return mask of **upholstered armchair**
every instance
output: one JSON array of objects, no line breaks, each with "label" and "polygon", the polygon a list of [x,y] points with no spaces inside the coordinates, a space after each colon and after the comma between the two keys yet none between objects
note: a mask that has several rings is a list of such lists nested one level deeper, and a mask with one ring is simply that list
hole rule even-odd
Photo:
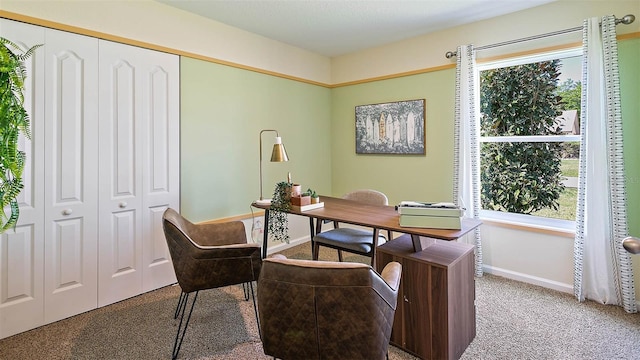
[{"label": "upholstered armchair", "polygon": [[387,264],[380,276],[370,265],[345,262],[331,262],[287,259],[277,255],[264,261],[258,284],[258,304],[262,341],[265,354],[283,359],[385,359],[387,353],[397,301],[398,288],[401,275],[401,264],[394,262]]},{"label": "upholstered armchair", "polygon": [[[255,312],[258,317],[252,282],[257,281],[261,268],[261,259],[260,248],[258,244],[247,244],[247,239],[244,224],[238,221],[208,224],[193,224],[172,209],[168,208],[163,215],[163,228],[179,286],[183,291],[175,314],[180,317],[179,324],[174,344],[172,358],[177,358],[199,291],[209,289],[238,284],[248,284],[253,298]],[[189,312],[185,321],[185,311],[190,293],[195,293]]]}]

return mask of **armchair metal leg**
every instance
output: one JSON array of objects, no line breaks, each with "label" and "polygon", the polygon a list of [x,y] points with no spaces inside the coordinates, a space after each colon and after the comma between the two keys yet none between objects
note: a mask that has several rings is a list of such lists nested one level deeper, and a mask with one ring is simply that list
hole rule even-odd
[{"label": "armchair metal leg", "polygon": [[184,301],[186,297],[186,293],[182,292],[181,291],[179,298],[174,314],[174,319],[177,319],[178,316],[182,307],[184,307],[185,303]]},{"label": "armchair metal leg", "polygon": [[191,317],[194,307],[195,303],[197,299],[199,291],[196,291],[186,320],[183,328],[183,322],[186,308],[186,304],[188,301],[189,293],[185,293],[184,303],[181,307],[180,312],[180,320],[177,331],[172,352],[172,360],[176,360],[180,349]]},{"label": "armchair metal leg", "polygon": [[244,283],[242,284],[244,296],[245,301],[248,301],[249,299],[249,291],[248,287],[249,287],[248,283]]},{"label": "armchair metal leg", "polygon": [[260,324],[257,306],[256,299],[253,286],[253,282],[250,282],[246,283],[250,289],[251,293],[251,296],[253,300],[254,313],[255,313],[257,325],[258,327],[259,336],[262,340],[260,325]]}]

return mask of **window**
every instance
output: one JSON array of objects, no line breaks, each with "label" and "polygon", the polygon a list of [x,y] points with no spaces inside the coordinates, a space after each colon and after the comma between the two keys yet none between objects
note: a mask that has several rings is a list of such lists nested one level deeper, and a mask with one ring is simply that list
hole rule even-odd
[{"label": "window", "polygon": [[581,84],[581,49],[524,57],[479,65],[480,156],[482,217],[571,229],[574,227],[577,193],[577,173],[580,141],[579,128]]}]

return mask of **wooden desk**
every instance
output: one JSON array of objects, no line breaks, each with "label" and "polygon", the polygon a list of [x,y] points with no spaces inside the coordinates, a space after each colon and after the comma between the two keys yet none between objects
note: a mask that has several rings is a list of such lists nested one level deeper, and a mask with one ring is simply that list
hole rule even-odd
[{"label": "wooden desk", "polygon": [[[448,240],[456,240],[480,225],[480,221],[473,219],[463,219],[461,230],[401,227],[399,223],[399,215],[393,206],[370,205],[344,199],[325,196],[320,196],[321,201],[325,203],[323,208],[303,212],[289,211],[290,214],[304,216],[310,218],[310,232],[311,238],[317,232],[313,222],[320,220],[328,220],[384,230],[402,233],[410,235],[415,253],[421,251],[434,243],[435,239]],[[268,238],[268,226],[270,206],[253,203],[252,206],[265,210],[265,228],[263,240],[263,257],[266,257]]]},{"label": "wooden desk", "polygon": [[[479,226],[482,222],[472,219],[463,219],[461,230],[400,227],[399,216],[394,207],[370,205],[333,197],[321,196],[325,208],[302,212],[290,211],[289,213],[309,218],[311,238],[315,235],[319,228],[317,224],[325,220],[334,221],[406,234],[377,247],[376,267],[381,269],[390,261],[400,261],[403,269],[391,341],[395,345],[423,359],[458,359],[475,336],[475,305],[474,260],[473,245],[449,241],[457,239]],[[265,210],[265,227],[263,243],[263,258],[267,255],[269,206],[254,203],[253,206]]]}]

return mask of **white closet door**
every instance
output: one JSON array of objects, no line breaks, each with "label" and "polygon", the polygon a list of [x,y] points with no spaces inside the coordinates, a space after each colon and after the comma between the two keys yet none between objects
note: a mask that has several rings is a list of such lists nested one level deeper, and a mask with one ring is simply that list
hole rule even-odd
[{"label": "white closet door", "polygon": [[[0,236],[0,339],[41,325],[44,321],[43,274],[44,252],[44,188],[42,180],[44,176],[43,146],[44,86],[44,48],[39,48],[25,63],[27,74],[25,85],[24,104],[30,118],[31,140],[20,134],[19,147],[26,155],[23,179],[24,187],[19,196],[20,217],[15,230],[8,230]],[[0,19],[0,36],[10,40],[25,50],[37,44],[44,44],[44,28],[8,20]]]},{"label": "white closet door", "polygon": [[100,172],[99,307],[175,282],[175,278],[161,226],[161,215],[168,206],[177,206],[178,188],[176,181],[178,173],[178,85],[179,65],[177,56],[106,41],[100,41]]},{"label": "white closet door", "polygon": [[149,86],[144,88],[143,101],[143,112],[146,120],[143,132],[143,238],[143,262],[145,269],[143,273],[143,291],[148,291],[177,282],[162,227],[162,215],[169,206],[179,211],[180,177],[180,166],[179,162],[180,144],[179,125],[180,127],[179,56],[151,51],[147,51],[143,82]]},{"label": "white closet door", "polygon": [[144,61],[140,56],[145,52],[141,49],[106,41],[100,41],[100,161],[100,188],[99,283],[98,304],[102,306],[134,296],[142,292],[142,156],[142,143],[141,138],[144,127],[143,106],[140,100],[143,94],[144,81],[141,68]]},{"label": "white closet door", "polygon": [[98,144],[97,140],[98,120],[98,41],[92,38],[53,30],[46,30],[45,87],[46,96],[45,107],[45,172],[46,176],[45,201],[45,322],[51,322],[95,308],[97,304],[97,265],[98,211],[97,207],[98,193]]}]

